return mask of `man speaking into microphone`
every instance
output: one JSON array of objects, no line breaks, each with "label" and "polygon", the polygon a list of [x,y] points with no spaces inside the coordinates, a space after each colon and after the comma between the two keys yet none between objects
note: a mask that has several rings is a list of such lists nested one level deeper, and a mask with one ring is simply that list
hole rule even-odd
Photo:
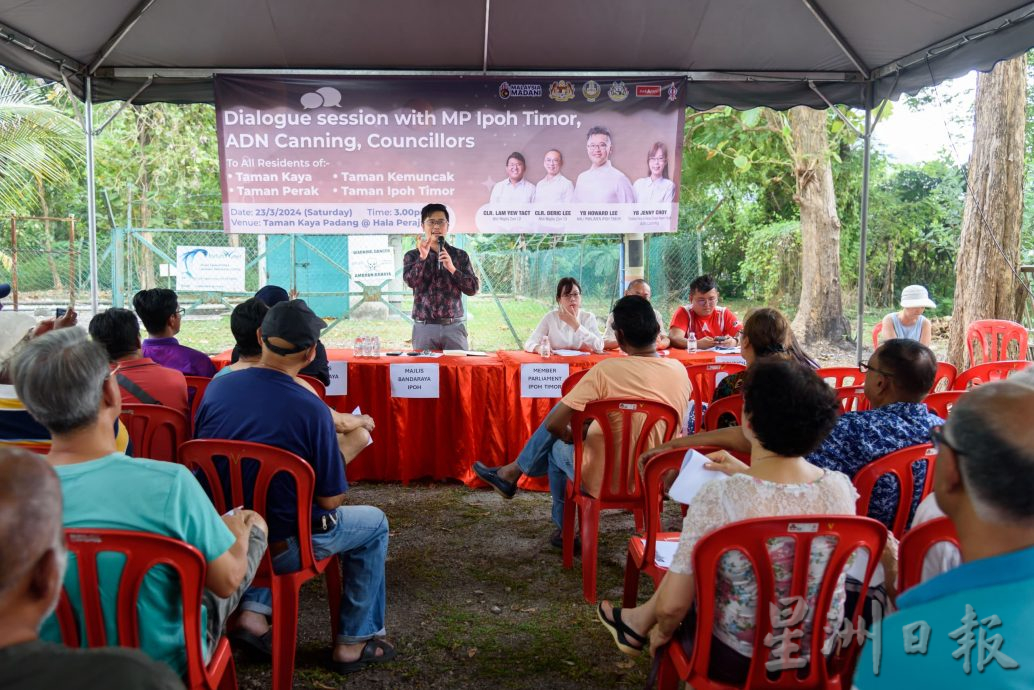
[{"label": "man speaking into microphone", "polygon": [[428,204],[421,210],[421,223],[424,235],[417,241],[417,248],[405,253],[403,264],[403,279],[414,291],[412,344],[414,350],[469,349],[461,293],[472,297],[478,291],[479,283],[466,252],[448,244],[445,240],[449,227],[448,209],[443,204]]}]

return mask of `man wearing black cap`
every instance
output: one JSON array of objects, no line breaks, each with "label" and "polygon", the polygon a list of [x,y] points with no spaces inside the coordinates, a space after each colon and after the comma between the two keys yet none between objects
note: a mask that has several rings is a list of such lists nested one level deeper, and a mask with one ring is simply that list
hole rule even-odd
[{"label": "man wearing black cap", "polygon": [[[301,299],[278,303],[265,316],[259,330],[262,352],[258,365],[212,381],[196,415],[195,437],[257,442],[284,448],[302,457],[313,466],[316,481],[311,516],[313,549],[318,560],[334,554],[344,554],[344,590],[339,617],[339,631],[331,658],[336,671],[346,673],[394,658],[395,649],[383,639],[386,595],[384,568],[388,539],[388,522],[382,511],[370,506],[342,505],[348,485],[330,410],[321,400],[294,382],[294,377],[314,358],[317,339],[324,324]],[[290,482],[273,480],[267,495],[267,513],[273,569],[288,573],[299,568],[294,489]],[[267,654],[271,648],[271,633],[267,618],[272,613],[269,589],[251,589],[244,597],[238,628],[230,637]]]}]

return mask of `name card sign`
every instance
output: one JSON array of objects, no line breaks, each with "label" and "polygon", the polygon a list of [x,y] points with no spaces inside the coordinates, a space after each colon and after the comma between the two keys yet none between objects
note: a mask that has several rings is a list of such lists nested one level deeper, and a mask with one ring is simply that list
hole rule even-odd
[{"label": "name card sign", "polygon": [[327,396],[347,395],[348,391],[348,363],[344,361],[328,361],[329,368],[330,382],[326,389]]},{"label": "name card sign", "polygon": [[561,389],[562,384],[569,374],[569,364],[552,364],[529,363],[521,365],[521,398],[562,398]]},{"label": "name card sign", "polygon": [[428,398],[435,399],[439,397],[439,364],[390,364],[390,376],[391,396],[399,398]]}]

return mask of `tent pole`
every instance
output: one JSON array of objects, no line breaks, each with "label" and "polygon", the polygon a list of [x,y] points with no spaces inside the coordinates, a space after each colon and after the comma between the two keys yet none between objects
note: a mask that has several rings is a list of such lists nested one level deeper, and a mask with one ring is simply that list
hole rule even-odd
[{"label": "tent pole", "polygon": [[94,315],[98,312],[98,271],[96,201],[95,194],[95,168],[92,87],[92,77],[85,76],[85,98],[84,119],[86,134],[86,148],[88,221],[90,289],[92,311]]},{"label": "tent pole", "polygon": [[863,174],[861,200],[861,206],[858,290],[858,312],[856,354],[858,362],[862,362],[864,325],[866,261],[870,168],[872,126],[872,107],[873,83],[869,82],[865,88],[865,118],[863,139],[864,143],[863,156]]}]

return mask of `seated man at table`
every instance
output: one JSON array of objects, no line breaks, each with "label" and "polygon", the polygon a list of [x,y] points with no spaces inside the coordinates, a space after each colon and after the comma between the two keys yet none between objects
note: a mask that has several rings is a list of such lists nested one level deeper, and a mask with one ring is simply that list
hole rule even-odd
[{"label": "seated man at table", "polygon": [[94,341],[99,342],[108,353],[122,397],[122,403],[138,403],[162,405],[176,410],[188,417],[190,410],[186,382],[182,372],[162,366],[142,355],[137,316],[131,311],[119,308],[112,308],[97,314],[89,323],[89,332]]},{"label": "seated man at table", "polygon": [[[684,365],[677,361],[659,357],[656,348],[659,325],[650,303],[641,297],[633,295],[620,298],[613,308],[614,332],[622,350],[630,356],[603,360],[595,365],[553,409],[528,442],[517,460],[501,467],[490,468],[477,461],[473,467],[475,473],[505,498],[513,498],[521,475],[540,476],[548,473],[552,500],[552,518],[556,527],[550,539],[551,545],[561,546],[561,530],[566,482],[574,476],[574,446],[570,421],[574,411],[583,411],[588,403],[603,399],[623,397],[657,401],[670,405],[679,414],[678,429],[682,426],[691,393],[691,385]],[[588,429],[582,469],[583,489],[597,496],[605,479],[602,475],[604,454],[602,430],[594,423]],[[658,435],[664,430],[656,428],[653,433]]]},{"label": "seated man at table", "polygon": [[[345,674],[371,664],[389,661],[395,656],[395,648],[385,641],[385,563],[388,541],[388,523],[383,511],[371,506],[344,505],[348,486],[329,407],[294,382],[298,374],[315,356],[316,341],[324,324],[301,299],[279,303],[268,311],[258,331],[263,353],[258,365],[213,381],[207,389],[196,417],[195,432],[196,438],[225,439],[263,443],[288,450],[312,464],[315,476],[314,502],[309,515],[296,515],[297,498],[292,483],[278,476],[271,482],[267,497],[272,565],[277,572],[290,572],[299,568],[298,519],[311,520],[313,550],[317,559],[340,555],[344,573],[338,633],[332,655],[333,669]],[[269,654],[271,646],[271,629],[266,617],[272,614],[270,589],[254,588],[245,595],[237,631],[231,636],[256,650]]]},{"label": "seated man at table", "polygon": [[152,660],[139,650],[112,648],[84,650],[41,641],[38,630],[56,606],[61,593],[67,559],[62,528],[62,495],[58,477],[42,456],[22,450],[0,449],[0,686],[8,690],[26,690],[38,688],[89,689],[101,687],[146,690],[182,690],[183,685],[169,667]]},{"label": "seated man at table", "polygon": [[739,320],[731,310],[718,306],[719,295],[715,281],[710,275],[702,275],[693,280],[690,285],[690,306],[679,306],[674,313],[669,328],[669,336],[672,347],[686,349],[688,345],[688,333],[694,332],[698,349],[707,349],[717,345],[736,345],[742,326]]},{"label": "seated man at table", "polygon": [[[642,278],[631,281],[624,292],[624,296],[637,295],[649,301],[651,297],[651,286]],[[614,350],[620,347],[614,334],[613,323],[613,313],[607,319],[604,336],[604,350]],[[663,326],[663,319],[659,311],[654,308],[654,313],[657,319],[660,330],[657,339],[656,346],[658,350],[668,349],[670,343]]]},{"label": "seated man at table", "polygon": [[162,288],[140,290],[133,298],[134,309],[142,322],[150,337],[142,342],[142,354],[160,365],[181,371],[184,374],[211,378],[215,373],[215,368],[208,356],[197,350],[181,345],[175,337],[181,329],[183,315],[185,310],[179,307],[177,295],[173,290]]},{"label": "seated man at table", "polygon": [[[31,414],[49,430],[54,440],[47,458],[60,479],[64,498],[63,523],[66,528],[105,528],[148,532],[176,539],[195,546],[208,563],[200,618],[205,632],[203,643],[206,656],[213,650],[227,620],[257,571],[266,547],[266,530],[264,520],[251,510],[221,517],[189,469],[174,463],[131,458],[117,451],[111,428],[121,409],[121,396],[110,370],[106,351],[79,329],[62,329],[32,340],[13,361],[12,372],[17,393]],[[137,605],[140,627],[140,648],[154,659],[165,662],[181,676],[187,670],[178,583],[165,572],[153,571],[144,578]],[[109,636],[113,640],[121,565],[116,559],[99,563],[99,582]],[[74,607],[79,597],[78,576],[73,566],[65,580]],[[51,619],[43,637],[58,640],[56,624]]]},{"label": "seated man at table", "polygon": [[[1034,404],[1034,387],[1011,379],[980,385],[959,399],[946,423],[933,433],[938,452],[933,481],[936,500],[955,526],[963,558],[960,566],[904,592],[897,598],[898,612],[882,620],[880,636],[866,642],[853,683],[860,690],[875,688],[1034,688],[1034,647],[1026,637],[1034,611],[1034,464],[1034,426],[1030,423]],[[874,654],[881,654],[874,668]]]},{"label": "seated man at table", "polygon": [[[865,466],[890,453],[911,446],[930,442],[930,428],[943,423],[942,419],[930,412],[922,402],[932,385],[936,372],[936,357],[930,349],[913,340],[892,339],[881,345],[861,368],[865,373],[864,388],[871,410],[844,413],[820,447],[806,457],[810,463],[823,468],[842,472],[852,478]],[[732,450],[748,451],[749,447],[740,427],[730,427],[674,439],[643,454],[643,460],[669,448],[712,445]],[[877,481],[870,502],[869,516],[891,527],[898,502],[897,480],[888,474]],[[924,463],[917,463],[913,468],[915,490],[911,510],[916,510],[927,471]]]},{"label": "seated man at table", "polygon": [[[230,324],[236,343],[234,352],[240,352],[240,358],[235,363],[221,369],[214,378],[218,378],[259,365],[262,354],[262,348],[257,335],[269,307],[257,297],[246,300],[236,306],[231,314]],[[340,412],[330,408],[337,434],[338,444],[347,465],[372,442],[371,433],[375,427],[374,419],[368,415],[356,415]],[[315,395],[315,389],[298,375],[295,382]],[[317,352],[320,347],[317,341]]]}]

